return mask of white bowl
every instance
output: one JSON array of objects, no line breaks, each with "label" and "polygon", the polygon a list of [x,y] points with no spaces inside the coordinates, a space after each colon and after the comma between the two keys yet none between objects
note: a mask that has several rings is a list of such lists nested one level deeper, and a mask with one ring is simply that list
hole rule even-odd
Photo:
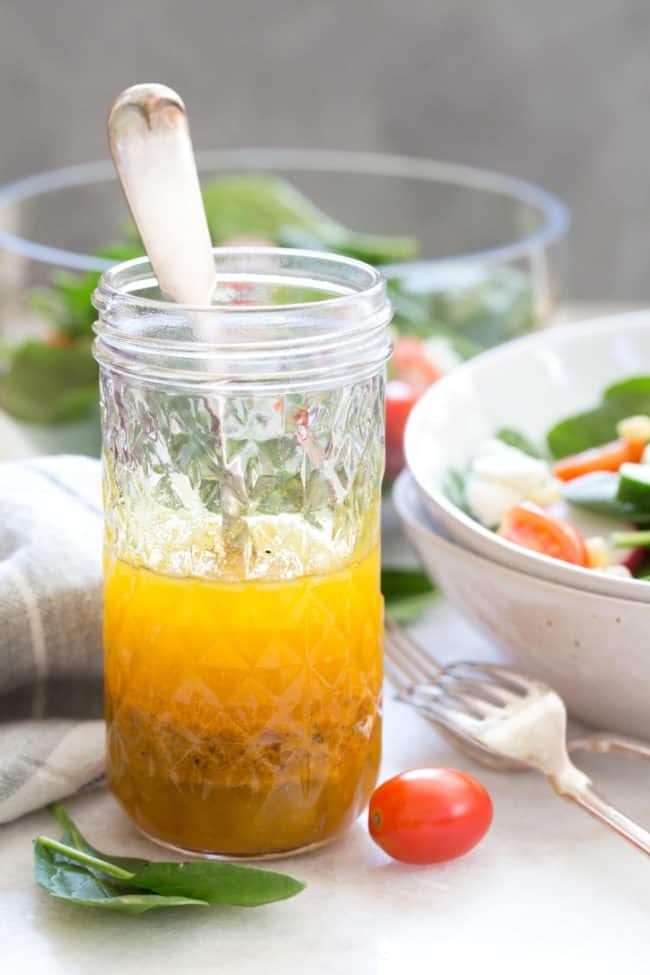
[{"label": "white bowl", "polygon": [[549,683],[563,698],[572,716],[599,728],[650,738],[650,654],[648,650],[649,608],[641,602],[581,591],[519,572],[480,557],[445,538],[420,501],[413,479],[405,471],[396,483],[392,497],[409,536],[430,576],[466,619],[478,627],[501,651],[512,665]]},{"label": "white bowl", "polygon": [[428,508],[438,524],[451,539],[500,564],[578,589],[650,603],[650,584],[638,580],[613,577],[565,563],[512,544],[476,522],[449,501],[444,492],[443,479],[448,468],[465,468],[482,442],[502,426],[515,427],[541,445],[548,430],[561,419],[596,405],[607,385],[636,373],[650,373],[650,310],[549,329],[486,352],[452,372],[430,388],[411,413],[405,435],[405,457]]}]

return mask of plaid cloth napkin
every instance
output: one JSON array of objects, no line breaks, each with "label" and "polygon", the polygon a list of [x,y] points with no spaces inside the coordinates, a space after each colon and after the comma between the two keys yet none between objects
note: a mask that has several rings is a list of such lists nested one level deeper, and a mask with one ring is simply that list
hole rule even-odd
[{"label": "plaid cloth napkin", "polygon": [[102,779],[104,764],[104,727],[102,717],[101,570],[102,522],[99,461],[81,457],[61,456],[0,464],[0,824],[46,804]]}]

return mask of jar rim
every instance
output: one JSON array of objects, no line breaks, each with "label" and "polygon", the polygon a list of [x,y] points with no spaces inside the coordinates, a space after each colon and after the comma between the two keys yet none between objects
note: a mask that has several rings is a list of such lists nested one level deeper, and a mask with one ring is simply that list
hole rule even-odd
[{"label": "jar rim", "polygon": [[272,309],[274,312],[328,307],[339,308],[351,299],[381,295],[385,290],[385,278],[380,270],[358,259],[331,252],[306,249],[256,245],[245,246],[213,247],[214,258],[281,258],[309,261],[333,268],[345,268],[367,278],[366,284],[326,299],[309,301],[266,304],[236,305],[230,303],[195,304],[177,303],[169,300],[143,297],[123,285],[128,282],[132,287],[142,282],[142,278],[132,276],[132,272],[147,268],[151,271],[146,280],[156,280],[147,255],[118,263],[103,272],[93,296],[93,304],[99,310],[97,303],[113,299],[120,299],[134,304],[144,311],[222,313],[245,317],[253,313]]},{"label": "jar rim", "polygon": [[[124,262],[104,272],[92,300],[100,315],[95,325],[95,355],[101,365],[157,380],[252,382],[277,378],[313,383],[320,367],[347,376],[351,370],[373,370],[383,365],[391,352],[387,327],[392,313],[382,272],[357,259],[333,253],[300,249],[258,246],[213,248],[217,299],[212,305],[186,305],[139,293],[157,288],[157,282],[147,256]],[[275,299],[278,286],[296,297],[310,289],[317,296],[310,300],[284,301]],[[246,303],[241,302],[238,287],[250,286]]]}]

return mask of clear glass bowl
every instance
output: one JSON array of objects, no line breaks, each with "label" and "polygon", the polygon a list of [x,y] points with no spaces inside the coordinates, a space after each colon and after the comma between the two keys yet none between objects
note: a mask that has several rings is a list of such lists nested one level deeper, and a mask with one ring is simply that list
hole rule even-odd
[{"label": "clear glass bowl", "polygon": [[[547,323],[565,292],[565,243],[569,222],[567,210],[559,200],[535,186],[493,173],[425,159],[334,151],[271,149],[245,149],[200,153],[199,164],[203,184],[222,174],[271,173],[283,177],[328,215],[347,227],[366,233],[413,236],[419,243],[417,258],[380,265],[389,280],[399,330],[424,336],[443,335],[465,356]],[[98,257],[96,252],[123,239],[128,212],[109,160],[34,175],[0,189],[0,401],[13,416],[11,423],[4,416],[3,440],[13,454],[72,450],[95,453],[99,450],[98,426],[93,406],[94,369],[82,346],[73,362],[69,349],[31,348],[17,371],[12,357],[16,342],[48,333],[47,318],[52,312],[52,294],[47,290],[56,274],[98,273],[115,262],[112,256]],[[311,246],[314,240],[301,233],[281,243]]]}]

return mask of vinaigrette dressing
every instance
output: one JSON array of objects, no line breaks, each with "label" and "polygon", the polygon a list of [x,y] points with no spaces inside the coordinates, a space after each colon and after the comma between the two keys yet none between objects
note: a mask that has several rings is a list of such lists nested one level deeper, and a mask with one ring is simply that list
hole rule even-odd
[{"label": "vinaigrette dressing", "polygon": [[383,606],[379,590],[379,550],[377,545],[341,569],[333,565],[317,574],[276,581],[231,582],[163,575],[107,554],[105,569],[105,665],[109,779],[113,790],[142,831],[176,847],[238,856],[277,853],[322,842],[353,821],[366,805],[375,783],[380,756]]}]

